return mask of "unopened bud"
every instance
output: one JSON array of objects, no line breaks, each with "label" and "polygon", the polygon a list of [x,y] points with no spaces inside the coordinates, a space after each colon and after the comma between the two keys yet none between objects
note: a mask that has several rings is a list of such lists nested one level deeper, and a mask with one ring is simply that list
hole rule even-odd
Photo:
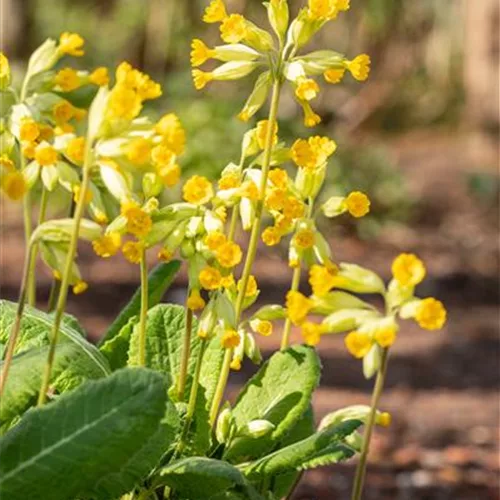
[{"label": "unopened bud", "polygon": [[270,421],[262,419],[257,419],[247,423],[245,427],[241,431],[241,435],[245,435],[254,438],[259,438],[266,435],[270,433],[275,429],[275,425],[270,422]]}]

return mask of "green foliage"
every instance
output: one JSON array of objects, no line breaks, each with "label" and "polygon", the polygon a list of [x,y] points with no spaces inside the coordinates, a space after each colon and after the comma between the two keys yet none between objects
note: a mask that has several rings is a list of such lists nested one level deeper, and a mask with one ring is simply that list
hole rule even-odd
[{"label": "green foliage", "polygon": [[112,337],[101,345],[100,350],[103,355],[107,358],[112,370],[116,370],[124,367],[127,365],[128,357],[128,352],[130,344],[130,340],[134,327],[137,322],[137,317],[133,316],[129,320],[120,330],[118,334]]},{"label": "green foliage", "polygon": [[249,477],[271,476],[293,470],[306,469],[337,462],[349,458],[354,454],[354,450],[343,443],[343,439],[354,432],[363,423],[357,420],[348,420],[336,426],[328,427],[303,440],[287,446],[253,462],[244,468],[244,472]]},{"label": "green foliage", "polygon": [[[6,429],[30,407],[35,404],[40,389],[43,371],[47,358],[49,346],[44,346],[23,352],[13,358],[8,379],[0,403],[0,432]],[[101,365],[94,362],[94,358],[87,356],[87,352],[81,349],[80,345],[72,343],[62,343],[56,351],[51,380],[53,387],[60,392],[74,388],[85,380],[100,378],[110,373],[101,371]],[[89,344],[86,348],[98,358],[99,354],[96,348]],[[0,365],[0,371],[3,366],[3,361]]]},{"label": "green foliage", "polygon": [[[180,261],[172,261],[172,262],[160,264],[153,269],[149,275],[148,280],[148,304],[151,307],[159,303],[165,292],[171,284],[180,267]],[[120,333],[121,329],[128,323],[131,318],[139,313],[140,309],[141,299],[140,295],[141,291],[140,286],[130,300],[104,334],[99,343],[101,345],[108,341]]]},{"label": "green foliage", "polygon": [[62,396],[55,402],[27,413],[19,424],[0,439],[0,497],[15,500],[29,498],[43,498],[47,500],[62,500],[79,496],[107,499],[116,497],[128,491],[150,471],[161,456],[143,452],[144,448],[157,433],[167,405],[167,385],[164,377],[149,370],[128,368],[117,372],[106,379],[86,384],[72,392]]},{"label": "green foliage", "polygon": [[[255,376],[250,379],[240,394],[236,402],[232,413],[235,427],[233,440],[229,443],[225,456],[229,461],[237,463],[244,460],[255,458],[273,449],[297,423],[309,406],[312,394],[319,381],[320,373],[320,362],[314,349],[306,346],[293,346],[284,351],[277,352],[260,369]],[[239,436],[248,423],[258,419],[266,420],[274,424],[274,429],[269,433],[261,437],[253,438],[246,436]]]}]

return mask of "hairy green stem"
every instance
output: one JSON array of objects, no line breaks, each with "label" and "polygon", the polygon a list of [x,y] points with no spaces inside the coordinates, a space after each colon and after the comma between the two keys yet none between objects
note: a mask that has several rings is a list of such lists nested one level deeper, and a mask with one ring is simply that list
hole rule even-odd
[{"label": "hairy green stem", "polygon": [[382,395],[387,368],[388,360],[388,349],[386,348],[382,351],[381,361],[381,365],[377,374],[371,402],[371,409],[367,420],[365,424],[365,428],[363,438],[363,443],[358,464],[357,464],[351,500],[361,500],[366,469],[366,465],[369,449],[372,434],[376,419],[376,415],[381,395]]},{"label": "hairy green stem", "polygon": [[[264,156],[262,165],[259,198],[256,204],[255,215],[242,275],[240,282],[241,284],[236,301],[235,309],[236,325],[239,323],[243,309],[243,305],[247,286],[256,254],[260,233],[265,194],[271,161],[273,135],[274,127],[276,122],[282,83],[280,79],[276,79],[273,86],[270,109],[268,120],[268,127],[265,141]],[[212,427],[215,422],[227,383],[232,355],[233,349],[227,349],[225,355],[223,364],[210,410],[210,420]]]},{"label": "hairy green stem", "polygon": [[180,440],[176,450],[176,454],[179,455],[183,452],[192,422],[196,407],[197,396],[199,387],[199,382],[203,358],[207,344],[207,340],[202,340],[196,361],[194,377],[192,382],[189,400],[186,415]]},{"label": "hairy green stem", "polygon": [[193,311],[188,307],[187,302],[189,298],[190,289],[188,287],[187,291],[185,319],[185,327],[180,366],[177,390],[179,401],[183,401],[187,377],[188,365],[190,353],[191,338],[193,319]]},{"label": "hairy green stem", "polygon": [[[28,255],[31,236],[33,231],[33,226],[31,217],[32,211],[32,200],[30,191],[27,191],[23,199],[23,216],[24,224],[25,246],[25,253]],[[36,301],[36,296],[34,274],[32,272],[28,278],[26,286],[27,288],[27,300],[29,305],[34,306]],[[24,158],[21,152],[21,169],[23,169]]]},{"label": "hairy green stem", "polygon": [[68,290],[73,262],[76,255],[77,246],[81,220],[83,216],[85,208],[85,201],[89,187],[92,157],[90,141],[87,141],[83,169],[83,175],[81,187],[75,211],[73,228],[71,236],[63,274],[56,306],[51,334],[51,341],[47,361],[45,367],[40,391],[38,399],[38,406],[42,406],[46,400],[48,387],[49,387],[52,370],[59,334],[60,326],[66,305]]},{"label": "hairy green stem", "polygon": [[9,338],[7,349],[0,375],[0,400],[1,400],[9,372],[15,348],[19,334],[22,317],[27,296],[27,285],[29,280],[29,276],[33,273],[32,260],[31,256],[34,250],[34,245],[30,244],[25,258],[23,275],[18,299],[16,315]]},{"label": "hairy green stem", "polygon": [[141,287],[141,305],[139,321],[139,366],[146,366],[146,330],[148,306],[148,272],[146,258],[146,251],[144,247],[142,251],[140,263]]},{"label": "hairy green stem", "polygon": [[[294,268],[290,290],[291,291],[298,291],[300,283],[301,273],[301,261],[299,261],[297,266]],[[284,327],[283,332],[281,344],[281,351],[287,348],[289,343],[289,339],[291,330],[291,320],[287,317]]]}]

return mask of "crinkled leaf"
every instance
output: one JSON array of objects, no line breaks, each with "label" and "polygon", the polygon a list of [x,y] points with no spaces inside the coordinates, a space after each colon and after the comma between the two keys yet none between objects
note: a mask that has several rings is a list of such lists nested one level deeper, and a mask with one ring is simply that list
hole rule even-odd
[{"label": "crinkled leaf", "polygon": [[238,469],[226,462],[218,460],[202,457],[190,457],[173,463],[165,467],[160,471],[158,480],[161,485],[167,485],[175,491],[179,496],[193,500],[205,500],[215,495],[217,495],[235,486],[245,489],[246,485],[246,481],[243,475]]},{"label": "crinkled leaf", "polygon": [[356,452],[343,443],[343,439],[354,432],[363,423],[358,420],[349,420],[335,426],[328,427],[305,439],[285,447],[255,461],[247,466],[243,472],[252,479],[264,476],[272,476],[289,471],[312,467],[320,464],[322,459],[325,464],[349,458]]},{"label": "crinkled leaf", "polygon": [[134,326],[137,322],[137,316],[132,316],[124,327],[123,326],[118,334],[112,337],[103,344],[101,346],[99,350],[107,358],[112,370],[116,370],[127,365],[128,355],[130,340]]},{"label": "crinkled leaf", "polygon": [[252,420],[263,419],[270,421],[275,427],[273,431],[261,438],[239,437],[234,438],[226,451],[225,458],[232,462],[239,462],[259,457],[273,449],[276,445],[296,424],[309,406],[312,394],[318,384],[320,375],[320,365],[318,357],[314,349],[306,346],[297,345],[274,354],[249,381],[240,394],[234,406],[232,413],[237,430],[242,429]]},{"label": "crinkled leaf", "polygon": [[[0,403],[0,431],[6,430],[16,418],[23,414],[28,408],[35,404],[40,389],[43,371],[48,356],[49,346],[44,346],[23,352],[13,357],[8,377]],[[71,387],[88,379],[96,379],[107,375],[109,371],[103,372],[100,365],[95,364],[76,343],[62,343],[57,347],[52,372],[51,384],[59,391],[67,387],[67,383],[71,382]],[[86,348],[90,351],[98,349],[89,344]],[[0,371],[4,364],[0,361]]]},{"label": "crinkled leaf", "polygon": [[[27,498],[42,498],[46,500],[66,500],[90,493],[95,498],[115,498],[128,491],[149,472],[151,462],[133,460],[133,468],[129,463],[139,449],[157,433],[166,408],[167,400],[167,384],[164,376],[142,368],[128,369],[121,370],[102,380],[87,383],[70,393],[65,394],[52,403],[28,412],[17,426],[10,430],[0,441],[0,497],[12,500],[23,500]],[[118,480],[104,484],[99,481],[115,473]],[[99,492],[92,491],[97,487]]]},{"label": "crinkled leaf", "polygon": [[[165,292],[171,284],[180,267],[180,261],[172,261],[172,262],[160,264],[153,269],[149,275],[148,280],[148,303],[150,308],[159,303]],[[134,294],[127,305],[123,308],[118,316],[105,333],[98,344],[101,345],[115,336],[118,335],[122,328],[127,324],[131,317],[139,314],[141,302],[141,288],[139,287]]]}]

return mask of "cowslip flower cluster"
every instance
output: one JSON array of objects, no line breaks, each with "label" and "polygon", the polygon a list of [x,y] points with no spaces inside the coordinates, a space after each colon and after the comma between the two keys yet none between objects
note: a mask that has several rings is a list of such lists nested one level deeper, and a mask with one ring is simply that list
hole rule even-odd
[{"label": "cowslip flower cluster", "polygon": [[[239,115],[243,121],[248,121],[265,103],[272,85],[273,75],[277,73],[287,80],[292,88],[295,99],[304,111],[304,124],[308,127],[312,127],[320,123],[321,119],[312,109],[310,103],[320,94],[320,88],[315,78],[321,75],[327,83],[334,84],[339,83],[347,70],[358,81],[367,80],[370,69],[370,57],[363,53],[351,60],[336,51],[324,50],[298,55],[300,51],[321,28],[336,18],[339,13],[349,9],[349,1],[329,0],[308,0],[308,6],[301,9],[296,18],[290,23],[287,0],[273,0],[266,4],[270,24],[277,38],[273,38],[271,33],[257,26],[240,14],[228,12],[223,0],[213,0],[206,9],[203,20],[208,23],[220,23],[220,37],[225,44],[210,48],[200,39],[192,40],[191,63],[194,68],[192,74],[195,87],[200,90],[212,81],[236,80],[247,76],[257,70],[260,71],[252,92]],[[203,71],[197,68],[212,59],[224,63],[211,71]]]}]

